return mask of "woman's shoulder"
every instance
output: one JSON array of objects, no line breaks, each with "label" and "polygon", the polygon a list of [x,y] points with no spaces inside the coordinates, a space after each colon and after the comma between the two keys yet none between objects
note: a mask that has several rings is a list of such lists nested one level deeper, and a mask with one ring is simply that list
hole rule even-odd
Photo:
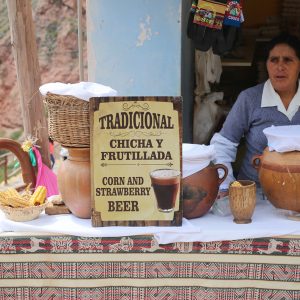
[{"label": "woman's shoulder", "polygon": [[245,97],[257,98],[261,99],[263,92],[265,81],[264,83],[260,83],[256,85],[246,89],[241,92],[240,95],[247,96]]},{"label": "woman's shoulder", "polygon": [[255,107],[260,106],[261,101],[263,92],[264,84],[265,83],[261,83],[251,87],[244,90],[240,93],[236,102],[237,102],[240,104],[246,105],[247,107],[251,106]]},{"label": "woman's shoulder", "polygon": [[247,95],[249,96],[253,96],[262,95],[265,82],[264,83],[260,83],[254,86],[248,88],[242,91],[241,94]]}]

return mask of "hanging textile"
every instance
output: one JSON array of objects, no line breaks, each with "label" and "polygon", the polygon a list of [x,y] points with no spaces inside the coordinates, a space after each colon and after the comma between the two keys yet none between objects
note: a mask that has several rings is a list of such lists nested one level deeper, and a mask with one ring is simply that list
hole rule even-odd
[{"label": "hanging textile", "polygon": [[230,0],[227,2],[227,6],[223,23],[225,25],[240,27],[240,25],[244,20],[242,12],[242,0],[236,0],[234,1]]},{"label": "hanging textile", "polygon": [[[237,1],[225,0],[214,1],[206,0],[194,0],[190,11],[187,29],[187,36],[193,40],[196,49],[204,52],[212,48],[213,53],[217,55],[222,55],[230,51],[235,46],[239,36],[240,30],[240,25],[243,21],[242,4],[242,0]],[[231,25],[225,25],[225,19],[228,19],[228,21]]]},{"label": "hanging textile", "polygon": [[194,92],[196,97],[198,96],[201,97],[206,94],[210,93],[211,91],[210,83],[219,83],[221,78],[222,70],[222,66],[220,56],[213,54],[212,49],[207,50],[206,52],[195,50],[195,73],[196,87]]},{"label": "hanging textile", "polygon": [[49,197],[53,195],[58,195],[59,193],[57,179],[56,174],[43,163],[42,160],[41,155],[38,149],[34,146],[32,148],[36,157],[38,170],[37,172],[36,187],[41,186],[45,186],[47,190],[47,197]]},{"label": "hanging textile", "polygon": [[219,55],[223,55],[227,53],[234,48],[238,41],[240,28],[232,26],[228,26],[224,25],[223,26],[222,30],[215,32],[215,36],[212,42],[212,49],[214,54]]},{"label": "hanging textile", "polygon": [[227,8],[226,4],[222,3],[224,1],[220,1],[200,0],[202,1],[198,1],[198,4],[196,8],[194,19],[194,23],[203,26],[210,28],[217,29],[221,29],[222,27],[226,9]]}]

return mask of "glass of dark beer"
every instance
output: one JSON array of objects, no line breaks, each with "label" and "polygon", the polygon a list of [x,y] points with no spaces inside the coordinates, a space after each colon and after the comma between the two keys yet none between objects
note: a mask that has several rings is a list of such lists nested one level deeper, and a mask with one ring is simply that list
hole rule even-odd
[{"label": "glass of dark beer", "polygon": [[153,189],[156,197],[158,210],[162,212],[172,212],[174,209],[177,196],[180,185],[180,171],[175,170],[171,169],[158,169],[151,172],[150,175],[151,180]]}]

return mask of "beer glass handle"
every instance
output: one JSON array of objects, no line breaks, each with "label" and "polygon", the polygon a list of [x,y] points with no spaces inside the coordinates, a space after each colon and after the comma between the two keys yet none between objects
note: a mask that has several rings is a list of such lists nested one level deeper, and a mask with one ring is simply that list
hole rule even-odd
[{"label": "beer glass handle", "polygon": [[222,177],[220,179],[220,176],[218,180],[219,185],[224,181],[228,174],[228,169],[225,165],[221,164],[215,164],[214,166],[217,171],[220,169],[222,169],[224,173]]}]

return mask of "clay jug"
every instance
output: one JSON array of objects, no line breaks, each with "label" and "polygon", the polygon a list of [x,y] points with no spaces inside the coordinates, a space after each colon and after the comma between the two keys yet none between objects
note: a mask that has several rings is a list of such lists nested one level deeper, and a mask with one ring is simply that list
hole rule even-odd
[{"label": "clay jug", "polygon": [[299,190],[300,182],[300,152],[298,151],[285,152],[281,153],[274,151],[270,151],[267,147],[261,155],[257,155],[253,157],[252,162],[253,166],[257,169],[260,183],[264,193],[272,204],[277,208],[300,212],[300,188]]},{"label": "clay jug", "polygon": [[67,148],[69,152],[69,157],[63,161],[59,169],[57,174],[59,191],[65,204],[74,215],[80,218],[91,218],[91,190],[90,183],[91,185],[90,166],[90,148]]},{"label": "clay jug", "polygon": [[[203,169],[193,174],[182,179],[183,197],[183,216],[188,219],[200,217],[207,213],[212,206],[218,194],[219,186],[225,179],[227,175],[228,171],[227,166],[220,164],[216,164],[210,163],[210,165]],[[224,172],[223,176],[220,179],[218,171],[221,168]]]}]

